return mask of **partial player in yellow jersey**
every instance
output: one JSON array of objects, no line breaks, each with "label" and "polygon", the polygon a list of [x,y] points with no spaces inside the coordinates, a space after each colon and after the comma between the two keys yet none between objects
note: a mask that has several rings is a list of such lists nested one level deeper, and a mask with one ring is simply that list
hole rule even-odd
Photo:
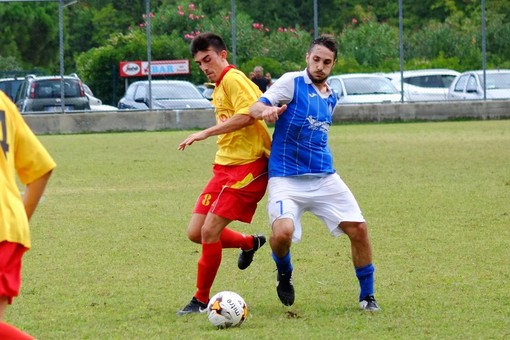
[{"label": "partial player in yellow jersey", "polygon": [[[31,247],[29,221],[35,210],[44,191],[52,171],[56,165],[52,158],[27,125],[15,106],[5,94],[0,91],[0,339],[32,339],[34,338],[3,321],[6,306],[12,303],[12,299],[18,296],[21,282],[21,262],[23,254]],[[17,185],[16,176],[25,185],[23,197]]]},{"label": "partial player in yellow jersey", "polygon": [[267,187],[267,166],[271,140],[268,129],[264,121],[252,119],[249,114],[249,107],[257,101],[261,94],[259,88],[240,71],[228,63],[226,45],[221,37],[213,33],[203,33],[194,38],[190,47],[191,53],[196,63],[210,80],[216,84],[212,97],[216,116],[216,125],[190,135],[177,147],[180,151],[194,143],[212,136],[217,136],[217,150],[213,167],[213,176],[197,200],[187,231],[188,236],[191,241],[202,244],[202,252],[198,263],[197,290],[190,302],[176,314],[181,315],[205,312],[210,296],[210,291],[220,265],[223,248],[241,248],[237,266],[243,270],[251,264],[254,254],[267,240],[264,235],[245,235],[226,227],[229,223],[236,220],[250,224],[258,203],[264,195]]}]

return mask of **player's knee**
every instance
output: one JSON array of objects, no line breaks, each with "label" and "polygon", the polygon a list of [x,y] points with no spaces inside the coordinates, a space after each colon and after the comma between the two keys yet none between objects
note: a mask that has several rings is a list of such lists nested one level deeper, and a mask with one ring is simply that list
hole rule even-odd
[{"label": "player's knee", "polygon": [[199,235],[198,237],[194,235],[188,235],[189,240],[195,243],[200,244],[201,244],[201,238]]},{"label": "player's knee", "polygon": [[273,224],[271,237],[275,242],[280,243],[287,243],[291,241],[292,239],[294,229],[292,224],[288,223],[283,223],[276,221]]},{"label": "player's knee", "polygon": [[364,241],[368,239],[368,233],[367,226],[365,222],[342,222],[341,225],[342,230],[346,233],[349,238],[354,241]]},{"label": "player's knee", "polygon": [[188,229],[187,232],[188,239],[193,242],[199,244],[201,244],[201,233],[200,231],[196,232],[198,231],[192,229]]}]

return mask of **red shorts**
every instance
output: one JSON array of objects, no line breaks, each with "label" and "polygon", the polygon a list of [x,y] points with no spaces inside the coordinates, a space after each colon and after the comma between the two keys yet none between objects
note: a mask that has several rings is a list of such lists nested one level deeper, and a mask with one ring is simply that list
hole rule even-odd
[{"label": "red shorts", "polygon": [[263,157],[253,162],[242,165],[231,166],[213,165],[213,177],[208,183],[199,197],[193,212],[200,214],[206,214],[210,212],[227,219],[250,223],[257,207],[257,203],[262,199],[266,191],[268,178],[267,169],[268,158]]},{"label": "red shorts", "polygon": [[4,241],[0,243],[0,296],[8,297],[8,303],[11,304],[13,297],[18,296],[21,284],[21,260],[23,255],[28,249],[21,244]]}]

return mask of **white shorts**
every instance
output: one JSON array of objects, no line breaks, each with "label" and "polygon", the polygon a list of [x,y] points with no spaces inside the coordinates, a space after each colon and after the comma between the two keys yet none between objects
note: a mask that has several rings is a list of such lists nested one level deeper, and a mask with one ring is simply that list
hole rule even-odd
[{"label": "white shorts", "polygon": [[285,218],[293,219],[294,225],[293,242],[300,242],[302,235],[302,231],[301,218],[304,212],[309,211],[323,221],[333,236],[339,236],[344,234],[339,225],[342,221],[359,222],[366,222],[355,198],[350,190],[337,173],[323,177],[313,176],[273,177],[269,179],[268,188],[268,200],[267,209],[271,226],[276,219]]}]

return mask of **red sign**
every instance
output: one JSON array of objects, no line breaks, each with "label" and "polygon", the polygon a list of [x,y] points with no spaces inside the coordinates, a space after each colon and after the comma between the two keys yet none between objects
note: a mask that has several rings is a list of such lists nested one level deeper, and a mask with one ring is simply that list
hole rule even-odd
[{"label": "red sign", "polygon": [[[155,61],[151,61],[151,75],[155,76],[162,75],[190,74],[189,63],[189,59],[185,59],[181,60],[173,60]],[[149,75],[149,63],[146,61],[124,61],[120,63],[120,77],[141,77]]]}]

